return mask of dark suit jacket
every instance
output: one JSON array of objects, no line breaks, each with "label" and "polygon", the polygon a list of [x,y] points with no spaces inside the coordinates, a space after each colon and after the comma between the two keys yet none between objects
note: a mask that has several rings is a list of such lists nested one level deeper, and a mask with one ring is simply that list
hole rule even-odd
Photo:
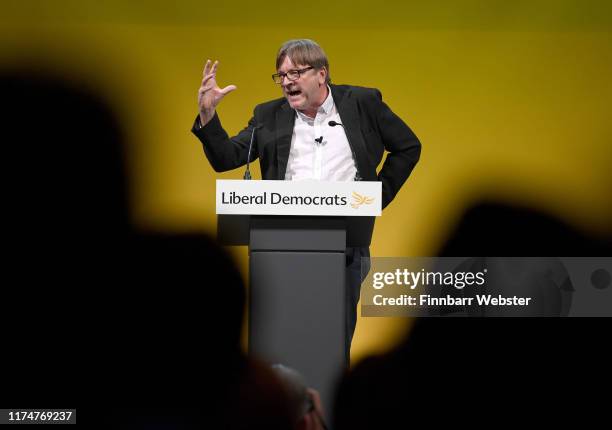
[{"label": "dark suit jacket", "polygon": [[[382,180],[382,207],[386,207],[395,196],[410,174],[419,159],[421,147],[420,142],[410,129],[382,100],[381,93],[376,89],[343,85],[330,85],[334,101],[356,160],[356,166],[360,177],[367,181]],[[247,127],[237,135],[230,138],[222,127],[217,115],[202,128],[198,128],[198,119],[191,130],[202,142],[206,156],[214,169],[219,172],[233,169],[246,164],[249,144],[253,128],[257,127],[250,162],[259,157],[263,179],[276,180],[283,180],[285,176],[295,119],[295,111],[290,107],[285,98],[281,98],[255,106],[254,114]],[[380,172],[375,172],[386,149],[389,153]]]}]

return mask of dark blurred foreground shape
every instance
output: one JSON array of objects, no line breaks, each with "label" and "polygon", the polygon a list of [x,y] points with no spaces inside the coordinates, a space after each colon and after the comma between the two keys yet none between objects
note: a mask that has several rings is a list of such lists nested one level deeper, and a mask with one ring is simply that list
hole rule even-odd
[{"label": "dark blurred foreground shape", "polygon": [[[439,256],[513,257],[530,256],[557,257],[578,257],[609,256],[612,248],[612,238],[604,235],[597,235],[580,230],[549,214],[528,207],[508,204],[491,200],[487,200],[468,208],[438,253]],[[610,178],[612,183],[612,172]]]},{"label": "dark blurred foreground shape", "polygon": [[[339,387],[335,409],[334,429],[400,429],[423,425],[438,427],[544,426],[567,425],[573,422],[597,422],[607,410],[607,396],[596,394],[610,386],[611,378],[608,343],[612,327],[608,318],[474,318],[433,317],[418,319],[407,337],[390,353],[364,359],[344,379]],[[607,238],[592,238],[547,215],[532,210],[485,202],[468,211],[440,252],[439,256],[610,256],[612,248]]]},{"label": "dark blurred foreground shape", "polygon": [[5,249],[1,325],[5,341],[2,354],[2,404],[23,407],[77,407],[77,422],[85,427],[146,429],[209,428],[291,428],[287,396],[270,368],[245,357],[238,348],[246,293],[240,274],[226,253],[212,240],[201,234],[139,233],[132,228],[129,217],[129,191],[124,137],[119,123],[105,103],[88,88],[30,69],[0,73],[0,93],[3,99],[4,197],[3,224]]}]

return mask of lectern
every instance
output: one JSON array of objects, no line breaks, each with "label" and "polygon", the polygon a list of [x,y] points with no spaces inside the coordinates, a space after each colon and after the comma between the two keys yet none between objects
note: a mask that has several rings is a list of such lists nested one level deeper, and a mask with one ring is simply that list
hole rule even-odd
[{"label": "lectern", "polygon": [[[283,199],[289,206],[279,206],[272,209],[278,214],[253,215],[223,214],[229,210],[218,208],[218,239],[222,245],[249,245],[249,353],[272,364],[278,363],[294,368],[303,375],[308,385],[319,391],[326,411],[330,412],[337,380],[348,364],[349,352],[345,346],[346,328],[346,247],[366,247],[370,245],[375,216],[360,215],[359,206],[351,208],[351,201],[380,202],[380,183],[367,183],[367,187],[374,186],[379,191],[363,190],[357,185],[339,184],[343,191],[333,191],[337,184],[314,183],[303,193],[287,187],[290,183],[279,181],[253,181],[246,184],[259,183],[260,191],[248,190],[234,191],[242,200],[231,199],[234,205],[245,203],[255,205],[256,196],[267,204]],[[312,201],[308,196],[319,197],[318,201],[327,200],[331,207],[316,208],[322,215],[286,215],[307,212],[313,207],[298,208]],[[233,208],[237,212],[267,212],[260,208]],[[217,201],[223,201],[218,182]],[[378,213],[373,207],[366,209],[371,213]],[[336,209],[332,203],[342,206]],[[349,214],[331,216],[328,214]]]}]

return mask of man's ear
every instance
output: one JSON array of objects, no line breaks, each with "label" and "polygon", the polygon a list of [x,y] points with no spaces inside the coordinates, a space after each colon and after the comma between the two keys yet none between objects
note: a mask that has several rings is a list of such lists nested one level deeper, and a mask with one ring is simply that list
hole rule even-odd
[{"label": "man's ear", "polygon": [[320,80],[320,85],[321,85],[325,84],[327,76],[328,71],[327,70],[325,67],[322,67],[319,74]]},{"label": "man's ear", "polygon": [[315,429],[313,415],[312,413],[306,413],[298,422],[296,428],[298,430],[308,430]]}]

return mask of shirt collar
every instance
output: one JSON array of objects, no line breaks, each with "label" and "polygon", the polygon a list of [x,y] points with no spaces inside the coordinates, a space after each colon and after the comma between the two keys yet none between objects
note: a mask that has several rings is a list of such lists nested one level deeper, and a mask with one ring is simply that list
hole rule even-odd
[{"label": "shirt collar", "polygon": [[328,95],[323,104],[319,107],[318,112],[320,112],[324,114],[328,114],[331,113],[334,103],[331,91],[331,89],[328,84],[327,89],[328,87]]}]

